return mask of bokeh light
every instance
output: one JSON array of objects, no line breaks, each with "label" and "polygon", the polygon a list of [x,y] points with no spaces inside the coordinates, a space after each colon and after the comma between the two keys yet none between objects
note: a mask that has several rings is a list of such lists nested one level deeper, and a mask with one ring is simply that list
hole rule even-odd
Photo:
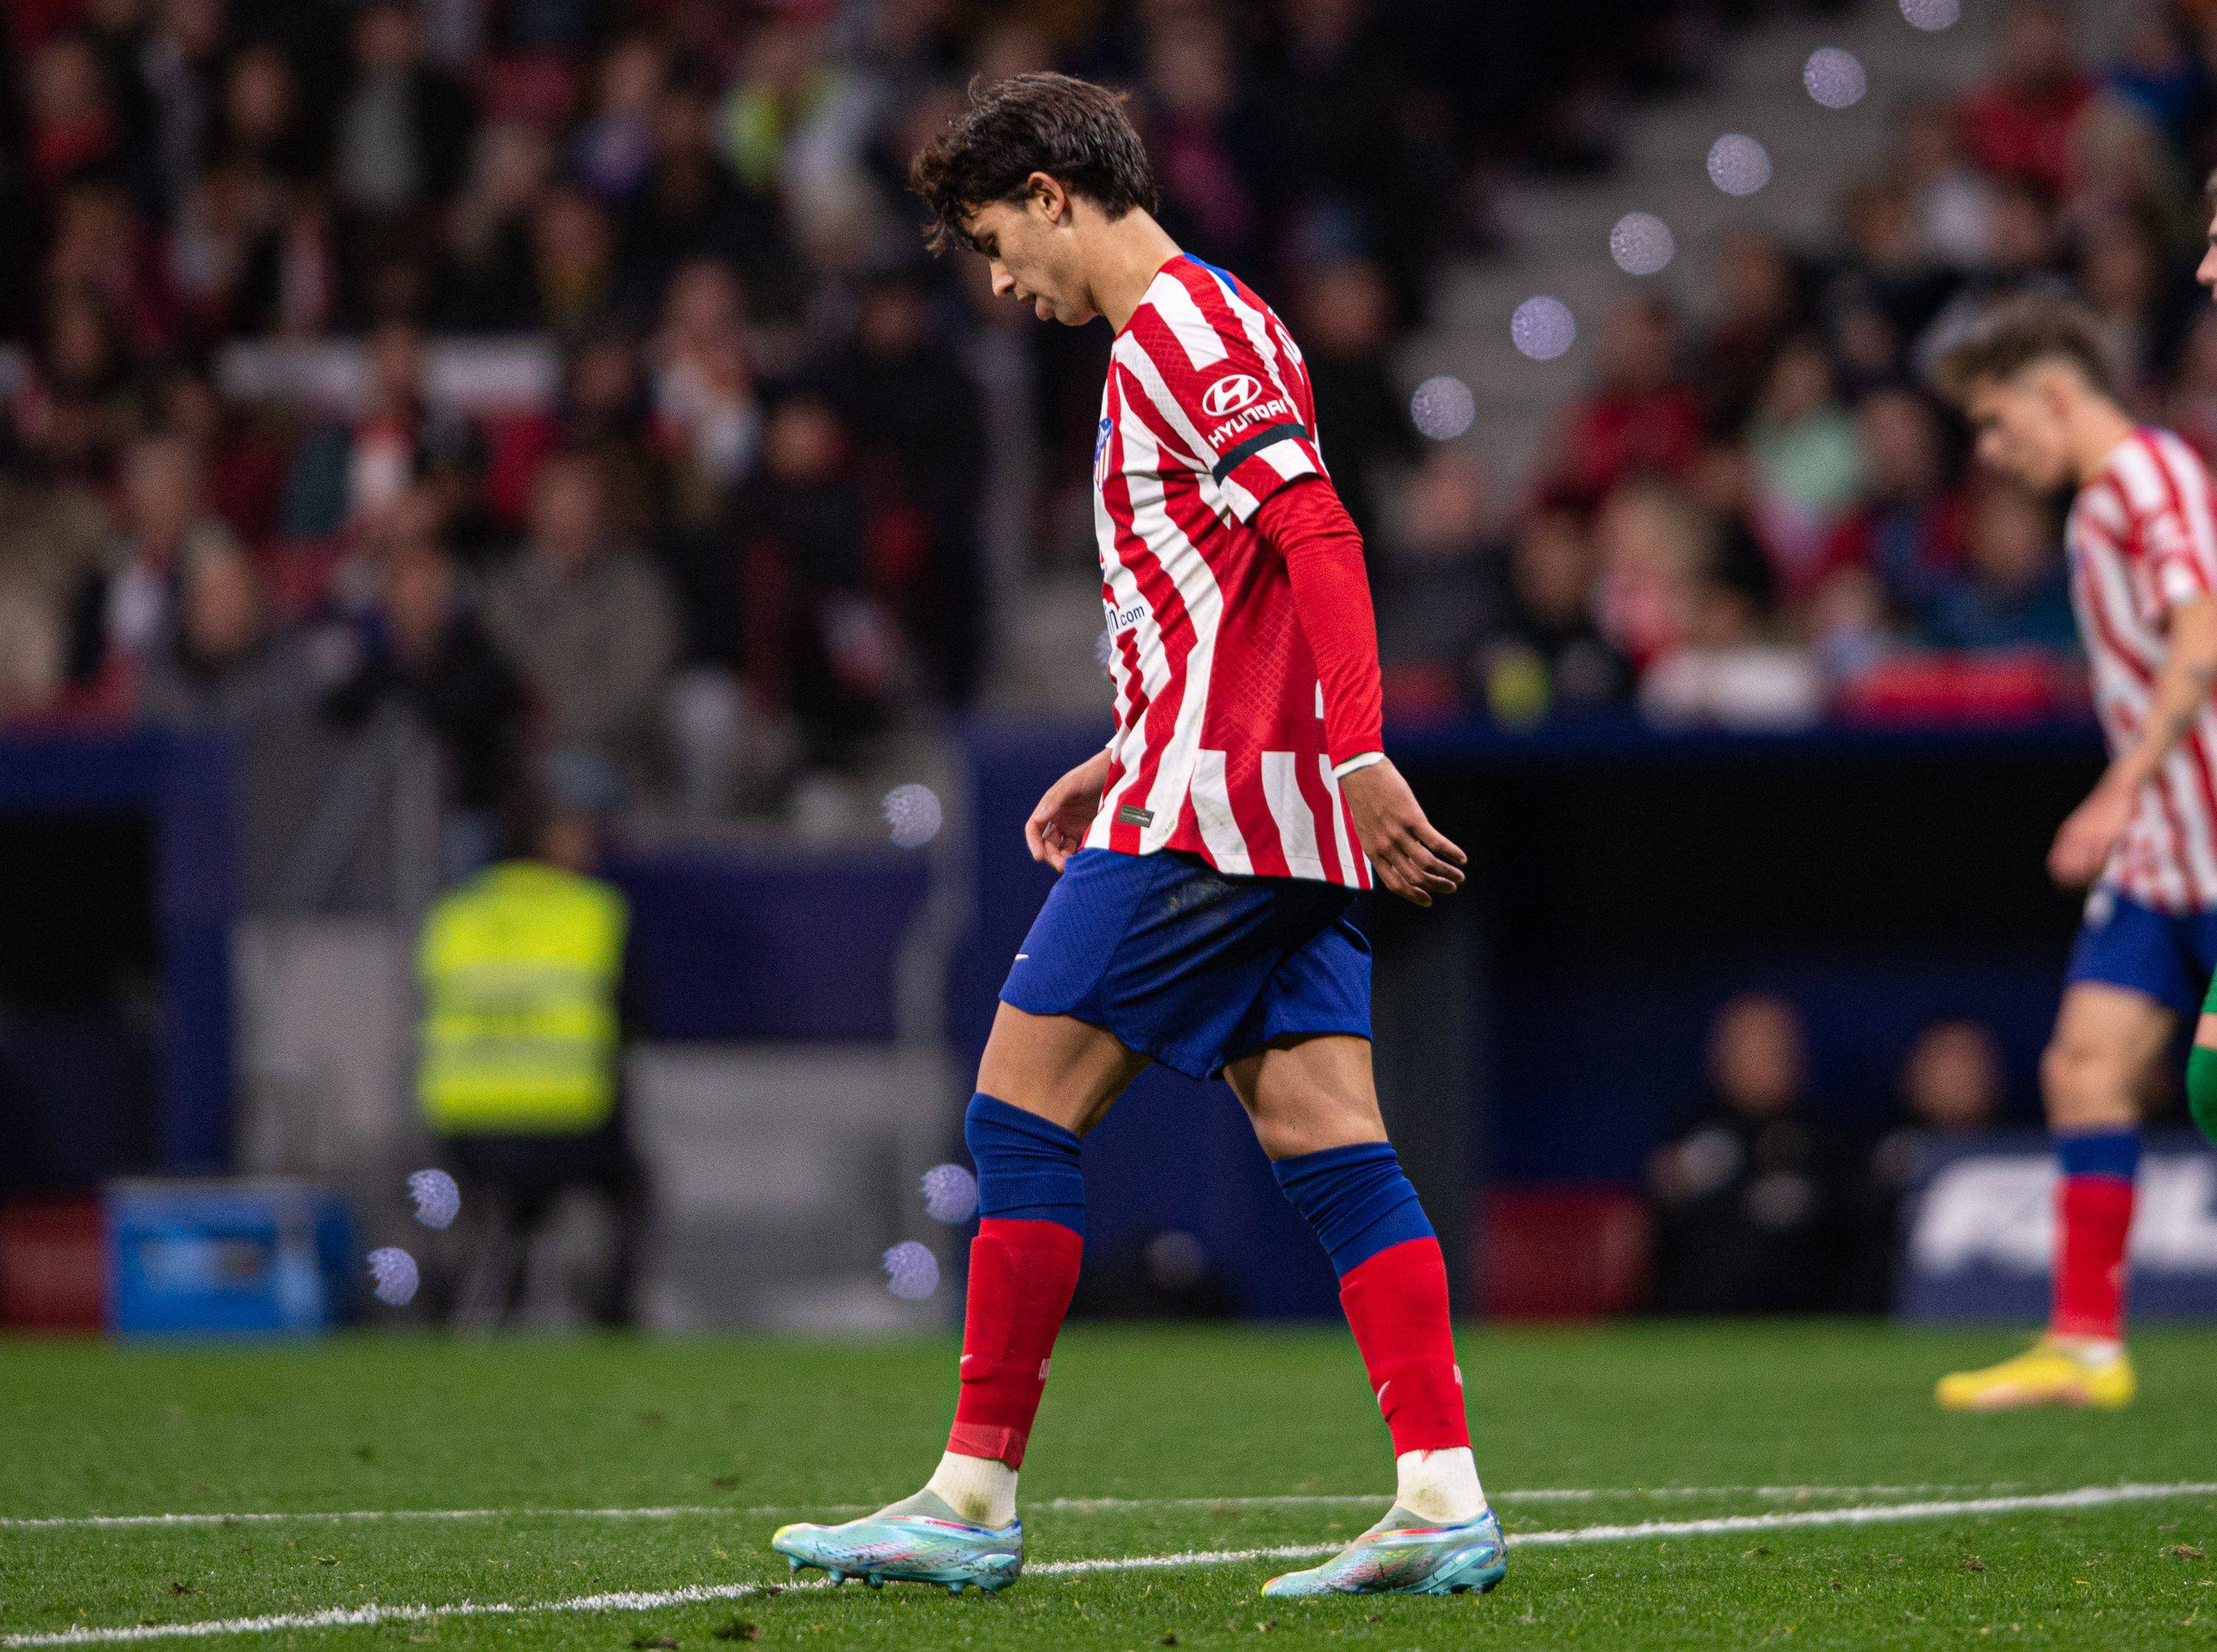
[{"label": "bokeh light", "polygon": [[936,1257],[925,1245],[911,1240],[896,1244],[883,1252],[882,1262],[887,1279],[887,1289],[893,1296],[906,1301],[923,1301],[934,1294],[939,1283],[939,1270]]},{"label": "bokeh light", "polygon": [[1961,0],[1899,0],[1899,9],[1905,20],[1919,29],[1929,31],[1942,30],[1954,25],[1961,17]]},{"label": "bokeh light", "polygon": [[1868,78],[1862,65],[1854,54],[1837,47],[1824,47],[1813,52],[1804,66],[1803,83],[1811,97],[1825,108],[1842,110],[1860,102],[1868,92]]},{"label": "bokeh light", "polygon": [[911,782],[894,787],[885,795],[882,807],[891,841],[897,847],[908,849],[918,848],[929,843],[937,835],[944,821],[942,802],[929,787]]},{"label": "bokeh light", "polygon": [[1519,305],[1512,316],[1510,330],[1514,348],[1531,360],[1545,361],[1559,358],[1571,348],[1577,336],[1576,319],[1566,305],[1553,297],[1535,296]]},{"label": "bokeh light", "polygon": [[1610,253],[1616,264],[1627,273],[1639,276],[1652,275],[1668,266],[1675,256],[1675,239],[1668,225],[1659,218],[1646,212],[1633,212],[1621,217],[1610,231]]},{"label": "bokeh light", "polygon": [[1468,385],[1453,375],[1442,374],[1425,379],[1415,390],[1411,401],[1411,416],[1416,428],[1427,438],[1440,441],[1451,441],[1467,432],[1475,418],[1475,398]]},{"label": "bokeh light", "polygon": [[408,1252],[397,1247],[386,1247],[370,1252],[367,1259],[375,1296],[380,1302],[393,1307],[405,1306],[416,1295],[420,1279],[417,1261]]},{"label": "bokeh light", "polygon": [[416,1219],[424,1226],[440,1230],[448,1228],[458,1216],[460,1201],[460,1189],[453,1176],[440,1168],[423,1168],[409,1175],[406,1185],[414,1205]]},{"label": "bokeh light", "polygon": [[1722,192],[1736,196],[1751,195],[1763,188],[1770,180],[1772,169],[1768,151],[1758,141],[1744,134],[1728,133],[1718,139],[1709,151],[1706,166],[1711,180]]},{"label": "bokeh light", "polygon": [[920,1189],[928,1217],[951,1226],[966,1223],[978,1210],[978,1189],[975,1176],[963,1166],[950,1162],[932,1167],[920,1178]]}]

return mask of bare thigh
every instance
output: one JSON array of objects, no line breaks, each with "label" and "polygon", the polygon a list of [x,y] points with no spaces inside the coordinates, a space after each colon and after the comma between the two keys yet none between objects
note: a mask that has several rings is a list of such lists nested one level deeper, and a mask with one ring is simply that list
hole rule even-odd
[{"label": "bare thigh", "polygon": [[1007,1104],[1047,1119],[1082,1136],[1092,1128],[1148,1063],[1148,1057],[1129,1049],[1106,1030],[1066,1015],[1036,1015],[1001,1002],[979,1069],[977,1088]]},{"label": "bare thigh", "polygon": [[1275,1042],[1227,1066],[1224,1076],[1248,1113],[1265,1154],[1274,1161],[1334,1147],[1386,1139],[1374,1088],[1370,1041],[1351,1034],[1295,1036]]},{"label": "bare thigh", "polygon": [[2143,994],[2101,983],[2080,982],[2067,988],[2041,1066],[2043,1094],[2049,1122],[2060,1129],[2131,1128],[2140,1119],[2143,1098],[2171,1036],[2176,1019],[2171,1011]]}]

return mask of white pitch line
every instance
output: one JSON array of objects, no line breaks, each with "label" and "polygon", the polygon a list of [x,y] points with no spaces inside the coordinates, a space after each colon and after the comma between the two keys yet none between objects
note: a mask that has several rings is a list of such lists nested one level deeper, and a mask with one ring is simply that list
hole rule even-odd
[{"label": "white pitch line", "polygon": [[[250,1523],[463,1521],[534,1518],[622,1520],[718,1517],[771,1517],[868,1513],[876,1504],[819,1504],[764,1506],[693,1505],[589,1507],[510,1507],[448,1509],[202,1512],[66,1516],[0,1517],[0,1531],[218,1526]],[[2021,1489],[2021,1482],[1973,1485],[1819,1485],[1522,1489],[1495,1493],[1496,1502],[1537,1502],[1744,1496],[1778,1499],[1907,1495],[1941,1493],[1994,1493]],[[1065,1496],[1042,1500],[1028,1507],[1053,1512],[1091,1513],[1180,1509],[1204,1511],[1241,1507],[1356,1507],[1386,1501],[1381,1491],[1355,1494],[1278,1494],[1211,1497]]]},{"label": "white pitch line", "polygon": [[[448,1605],[367,1605],[311,1612],[178,1624],[87,1627],[0,1636],[0,1648],[23,1649],[435,1620],[448,1618],[612,1611],[648,1611],[758,1596],[775,1586],[750,1582],[599,1594],[535,1602],[462,1602]],[[2217,1498],[2217,1482],[2168,1482],[2091,1486],[2041,1494],[1808,1510],[1510,1533],[1511,1549],[1837,1526],[1856,1526],[1942,1518],[2075,1509],[2174,1499]],[[1077,1576],[1121,1571],[1175,1569],[1312,1557],[1334,1552],[1341,1544],[1325,1543],[1048,1562],[1025,1569],[1030,1578]],[[826,1583],[811,1582],[785,1587],[820,1588]]]}]

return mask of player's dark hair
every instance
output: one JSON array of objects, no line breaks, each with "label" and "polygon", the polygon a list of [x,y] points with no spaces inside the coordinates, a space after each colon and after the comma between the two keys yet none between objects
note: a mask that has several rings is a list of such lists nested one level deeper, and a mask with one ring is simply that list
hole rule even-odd
[{"label": "player's dark hair", "polygon": [[1020,200],[1033,173],[1045,173],[1116,220],[1135,207],[1153,213],[1159,204],[1156,182],[1145,147],[1124,109],[1124,95],[1067,75],[1034,71],[970,87],[970,105],[916,157],[910,172],[911,186],[930,210],[926,243],[936,252],[971,243],[962,225],[968,214],[991,202]]},{"label": "player's dark hair", "polygon": [[1981,384],[2004,382],[2035,364],[2056,361],[2073,367],[2093,389],[2108,397],[2115,394],[2116,376],[2093,315],[2077,302],[2045,293],[2029,293],[2002,300],[1975,318],[1938,357],[1933,374],[1940,391],[1958,406],[1964,405]]}]

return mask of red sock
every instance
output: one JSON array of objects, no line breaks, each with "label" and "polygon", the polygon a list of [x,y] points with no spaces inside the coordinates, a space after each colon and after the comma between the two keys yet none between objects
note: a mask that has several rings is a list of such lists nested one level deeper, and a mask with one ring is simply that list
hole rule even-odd
[{"label": "red sock", "polygon": [[959,1400],[947,1449],[957,1454],[997,1459],[1013,1468],[1019,1466],[1043,1390],[1053,1342],[1069,1305],[1078,1275],[1083,1239],[1072,1229],[1051,1220],[985,1217],[972,1243]]},{"label": "red sock", "polygon": [[1461,1375],[1454,1357],[1444,1257],[1436,1237],[1426,1236],[1388,1246],[1349,1269],[1341,1279],[1341,1300],[1398,1456],[1411,1451],[1467,1447],[1469,1444]]},{"label": "red sock", "polygon": [[2126,1249],[2134,1202],[2134,1184],[2130,1179],[2105,1175],[2066,1175],[2059,1184],[2056,1209],[2059,1230],[2051,1332],[2056,1335],[2115,1339],[2122,1334]]}]

